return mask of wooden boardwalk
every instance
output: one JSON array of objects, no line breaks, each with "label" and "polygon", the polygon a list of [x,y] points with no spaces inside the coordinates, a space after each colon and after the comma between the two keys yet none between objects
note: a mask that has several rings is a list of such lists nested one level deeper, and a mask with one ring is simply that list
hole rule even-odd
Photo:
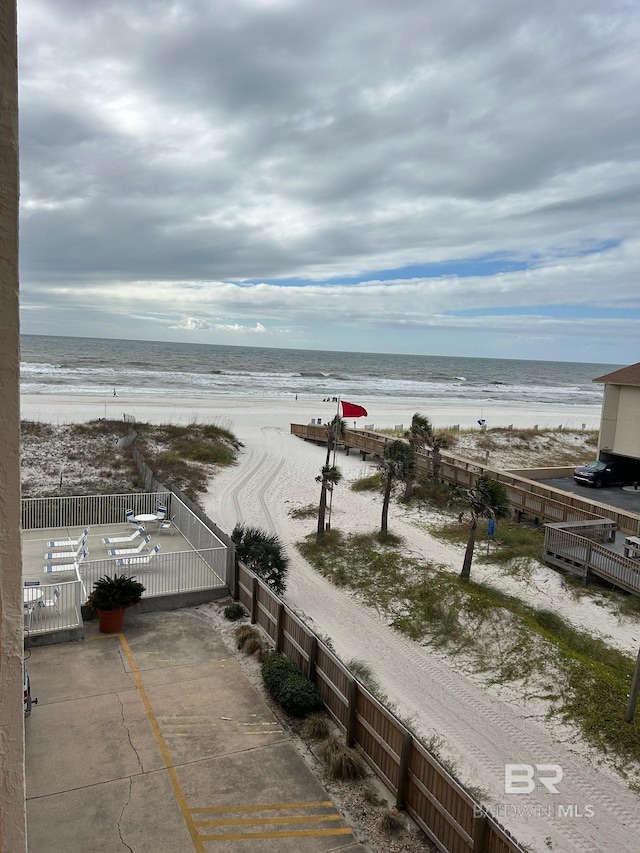
[{"label": "wooden boardwalk", "polygon": [[[465,489],[470,489],[480,475],[485,474],[505,484],[511,506],[517,514],[525,514],[546,525],[544,559],[551,564],[565,569],[586,579],[591,573],[629,592],[640,595],[640,560],[624,556],[616,545],[616,532],[634,536],[640,528],[640,515],[632,513],[556,489],[537,481],[477,463],[449,453],[441,453],[441,476],[443,481]],[[386,444],[396,439],[372,431],[346,429],[343,444],[346,454],[355,449],[365,456],[381,457]],[[291,433],[305,440],[326,445],[327,434],[325,425],[303,424],[291,424]],[[429,475],[432,469],[432,454],[428,450],[417,454],[417,466],[420,474]]]}]

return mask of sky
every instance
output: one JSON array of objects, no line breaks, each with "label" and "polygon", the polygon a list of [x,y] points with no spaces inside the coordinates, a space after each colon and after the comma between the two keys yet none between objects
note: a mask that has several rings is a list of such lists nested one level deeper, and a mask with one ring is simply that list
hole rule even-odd
[{"label": "sky", "polygon": [[21,211],[21,329],[23,333],[356,351],[523,358],[626,364],[640,361],[640,168],[640,4],[621,0],[431,0],[19,0]]}]

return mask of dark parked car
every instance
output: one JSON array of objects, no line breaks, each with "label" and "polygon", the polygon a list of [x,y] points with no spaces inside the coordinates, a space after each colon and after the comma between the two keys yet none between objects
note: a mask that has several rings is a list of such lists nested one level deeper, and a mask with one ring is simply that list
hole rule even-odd
[{"label": "dark parked car", "polygon": [[597,460],[575,468],[573,476],[574,481],[580,484],[591,485],[597,488],[607,485],[624,482],[621,469],[618,463],[614,461],[605,461]]}]

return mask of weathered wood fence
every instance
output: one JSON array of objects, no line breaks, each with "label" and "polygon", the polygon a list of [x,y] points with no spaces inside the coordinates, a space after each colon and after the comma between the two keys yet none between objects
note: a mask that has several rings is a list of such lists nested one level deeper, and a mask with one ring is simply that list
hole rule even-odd
[{"label": "weathered wood fence", "polygon": [[275,649],[290,658],[317,687],[329,714],[346,735],[347,744],[358,750],[378,776],[395,795],[398,807],[405,809],[442,853],[524,853],[523,848],[448,772],[397,718],[378,701],[348,670],[322,641],[263,583],[244,564],[238,563],[236,597],[251,614],[252,622],[261,626],[271,639]]}]

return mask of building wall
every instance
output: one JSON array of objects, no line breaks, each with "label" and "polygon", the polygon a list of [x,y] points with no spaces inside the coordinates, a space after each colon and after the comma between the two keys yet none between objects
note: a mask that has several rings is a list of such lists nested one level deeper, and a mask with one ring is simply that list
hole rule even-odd
[{"label": "building wall", "polygon": [[18,303],[18,146],[16,16],[15,0],[1,0],[0,5],[0,366],[0,572],[0,853],[26,853],[24,747],[24,723],[22,689],[23,629],[21,549],[19,531],[20,509],[19,449],[19,334]]},{"label": "building wall", "polygon": [[640,460],[640,387],[606,385],[602,409],[599,451],[614,453]]}]

